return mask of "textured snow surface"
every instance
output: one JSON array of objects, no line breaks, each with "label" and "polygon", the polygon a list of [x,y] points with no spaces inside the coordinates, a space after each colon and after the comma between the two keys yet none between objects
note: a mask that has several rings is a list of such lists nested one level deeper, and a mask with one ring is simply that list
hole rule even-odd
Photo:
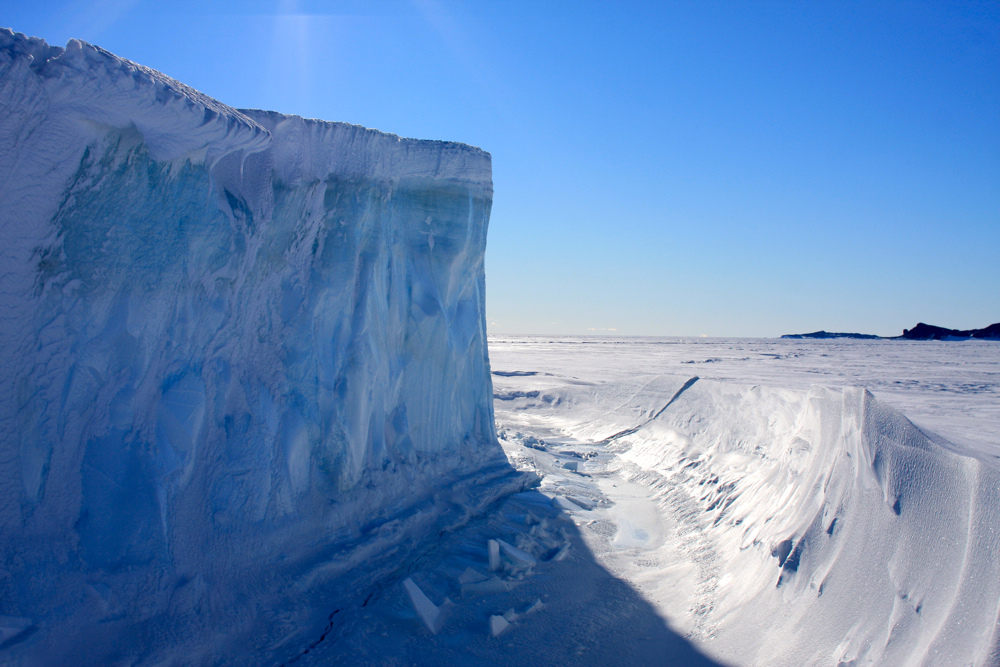
[{"label": "textured snow surface", "polygon": [[[788,341],[494,337],[490,343],[500,435],[513,461],[544,476],[541,491],[555,500],[588,497],[594,508],[570,512],[601,565],[642,592],[668,621],[708,655],[724,663],[752,665],[957,664],[1000,665],[1000,472],[997,465],[1000,344]],[[937,435],[917,426],[892,405],[905,402],[917,421],[938,424]],[[958,425],[967,446],[949,442],[947,424]],[[857,383],[890,390],[877,396]],[[966,409],[946,417],[941,405]],[[566,472],[566,462],[576,462],[579,473]]]},{"label": "textured snow surface", "polygon": [[[295,653],[295,636],[327,623],[314,610],[332,608],[343,574],[365,560],[365,576],[376,581],[384,554],[438,524],[460,522],[506,489],[511,474],[493,433],[492,390],[485,342],[483,257],[492,194],[490,155],[462,144],[410,140],[355,126],[228,107],[162,75],[76,40],[63,49],[0,30],[0,496],[0,610],[4,659],[25,664],[156,663],[175,651],[187,663],[243,664],[238,656]],[[490,479],[492,492],[467,492]]]}]

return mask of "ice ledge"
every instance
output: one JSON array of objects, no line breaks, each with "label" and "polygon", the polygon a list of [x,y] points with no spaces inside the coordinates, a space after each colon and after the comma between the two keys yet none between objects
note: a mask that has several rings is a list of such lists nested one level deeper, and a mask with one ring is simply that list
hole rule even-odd
[{"label": "ice ledge", "polygon": [[393,179],[417,177],[448,180],[482,186],[488,194],[492,195],[492,170],[490,154],[479,148],[457,142],[411,139],[353,124],[312,119],[255,109],[243,109],[239,111],[267,130],[276,139],[270,150],[278,178],[294,182],[316,178],[329,173],[347,174],[377,179]]}]

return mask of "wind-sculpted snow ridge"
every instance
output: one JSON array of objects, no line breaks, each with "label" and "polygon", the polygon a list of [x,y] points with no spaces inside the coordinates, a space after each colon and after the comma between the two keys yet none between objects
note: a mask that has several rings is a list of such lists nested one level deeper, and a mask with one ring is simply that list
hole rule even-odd
[{"label": "wind-sculpted snow ridge", "polygon": [[724,656],[751,664],[997,664],[1000,601],[1000,475],[994,467],[941,448],[903,416],[862,389],[829,390],[817,387],[808,393],[717,385],[691,387],[624,456],[641,470],[640,477],[659,491],[661,505],[688,517],[685,526],[712,543],[713,556],[702,563],[714,576],[705,582],[704,630],[729,649]]},{"label": "wind-sculpted snow ridge", "polygon": [[[173,651],[187,663],[240,664],[244,655],[296,655],[298,637],[315,635],[351,587],[377,580],[379,556],[434,526],[456,525],[517,484],[493,433],[492,391],[485,339],[483,259],[492,194],[490,154],[463,144],[405,139],[360,127],[256,111],[237,111],[162,75],[76,40],[63,49],[2,29],[0,52],[0,404],[0,652],[12,664],[125,664],[166,662]],[[363,576],[350,574],[361,559],[371,560]]]},{"label": "wind-sculpted snow ridge", "polygon": [[[653,489],[662,512],[673,525],[674,548],[698,570],[688,608],[690,633],[718,658],[735,664],[800,665],[877,664],[996,665],[1000,654],[1000,475],[995,465],[951,451],[863,388],[789,390],[659,375],[638,387],[617,384],[547,389],[550,400],[536,406],[580,442],[606,443],[618,452],[610,468]],[[639,420],[639,426],[621,431],[622,425]]]}]

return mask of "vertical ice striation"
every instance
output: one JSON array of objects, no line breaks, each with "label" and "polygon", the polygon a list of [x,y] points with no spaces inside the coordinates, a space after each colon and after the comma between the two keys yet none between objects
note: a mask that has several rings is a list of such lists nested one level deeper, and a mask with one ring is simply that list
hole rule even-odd
[{"label": "vertical ice striation", "polygon": [[[63,49],[0,30],[0,493],[0,613],[32,624],[7,651],[25,661],[157,661],[163,651],[214,638],[205,660],[218,662],[225,632],[258,627],[273,599],[350,567],[352,546],[368,540],[398,541],[408,518],[429,521],[443,505],[440,490],[504,466],[493,432],[492,393],[485,340],[483,259],[492,194],[490,154],[463,144],[410,140],[355,126],[228,107],[162,75],[76,40]],[[322,568],[334,554],[343,567]],[[397,533],[377,536],[388,523]]]}]

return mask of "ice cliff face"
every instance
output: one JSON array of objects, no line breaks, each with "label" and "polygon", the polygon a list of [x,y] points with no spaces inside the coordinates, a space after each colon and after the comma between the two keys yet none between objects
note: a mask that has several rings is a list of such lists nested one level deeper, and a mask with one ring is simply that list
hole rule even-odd
[{"label": "ice cliff face", "polygon": [[[483,259],[492,194],[490,155],[456,143],[409,140],[350,125],[230,108],[157,73],[75,40],[64,49],[0,30],[0,356],[0,617],[0,643],[23,660],[155,660],[160,649],[215,636],[217,651],[233,627],[270,637],[274,625],[262,621],[276,596],[297,594],[350,568],[358,545],[373,540],[397,544],[413,522],[430,521],[464,502],[461,482],[504,466],[493,432],[492,393],[485,340]],[[442,485],[458,496],[442,499]]]}]

